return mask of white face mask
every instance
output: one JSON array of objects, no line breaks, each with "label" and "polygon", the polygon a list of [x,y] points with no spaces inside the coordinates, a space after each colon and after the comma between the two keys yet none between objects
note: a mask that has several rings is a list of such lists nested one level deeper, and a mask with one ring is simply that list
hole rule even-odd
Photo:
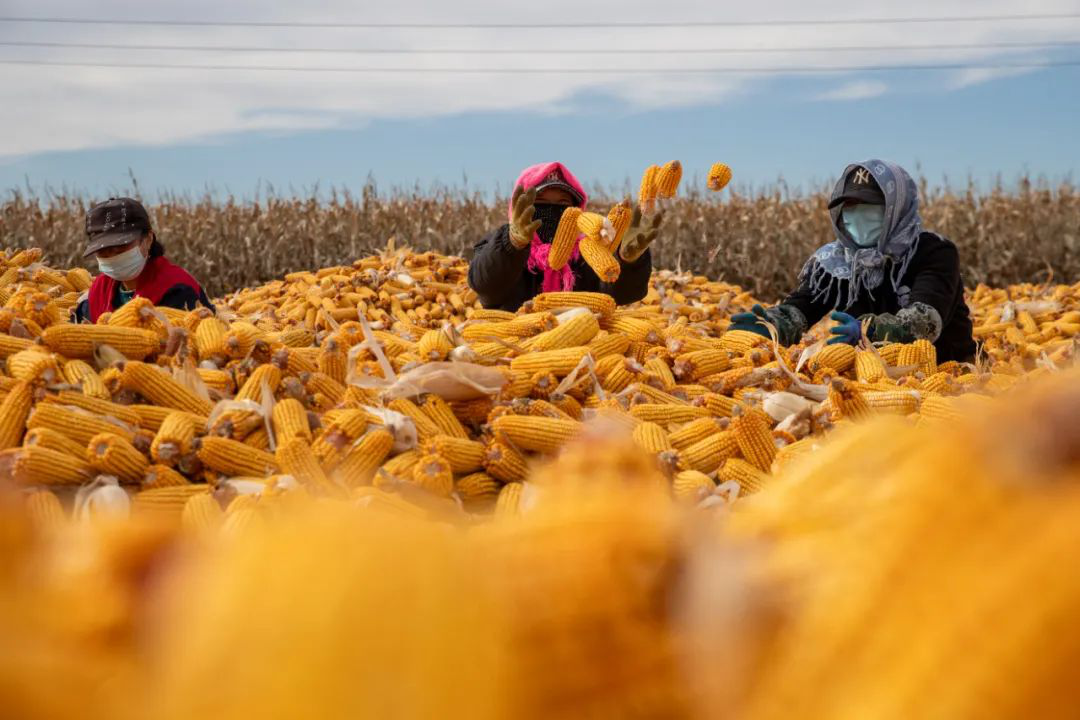
[{"label": "white face mask", "polygon": [[861,203],[852,207],[843,208],[841,215],[841,220],[845,228],[857,246],[864,248],[876,247],[882,237],[884,222],[885,206]]},{"label": "white face mask", "polygon": [[137,244],[128,250],[109,258],[98,257],[97,260],[100,271],[116,281],[123,282],[132,280],[140,275],[147,261],[147,257],[143,255],[141,248]]}]

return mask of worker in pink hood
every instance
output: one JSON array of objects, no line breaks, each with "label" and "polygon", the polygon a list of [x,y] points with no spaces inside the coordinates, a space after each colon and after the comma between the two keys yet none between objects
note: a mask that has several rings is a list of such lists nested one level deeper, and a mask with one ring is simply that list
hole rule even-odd
[{"label": "worker in pink hood", "polygon": [[556,161],[531,166],[521,173],[515,185],[509,209],[509,222],[490,233],[475,245],[475,252],[469,268],[468,283],[477,293],[484,307],[515,311],[526,301],[542,292],[575,290],[608,293],[619,304],[627,304],[642,299],[647,291],[652,268],[649,246],[657,237],[660,215],[646,226],[642,224],[640,213],[635,211],[633,221],[620,246],[618,258],[622,267],[618,280],[612,283],[603,282],[582,259],[576,246],[568,264],[559,270],[552,270],[546,261],[549,247],[556,233],[563,211],[570,206],[586,207],[587,195],[580,183],[566,167]]}]

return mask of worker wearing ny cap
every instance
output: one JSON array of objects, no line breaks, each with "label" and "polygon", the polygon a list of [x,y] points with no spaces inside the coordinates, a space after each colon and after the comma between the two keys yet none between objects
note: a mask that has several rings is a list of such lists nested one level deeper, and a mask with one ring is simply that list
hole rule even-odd
[{"label": "worker wearing ny cap", "polygon": [[515,311],[526,301],[542,292],[563,291],[589,291],[610,294],[619,305],[641,300],[647,292],[652,268],[649,246],[658,235],[659,214],[649,223],[642,223],[640,213],[636,210],[617,253],[620,270],[618,280],[604,283],[585,262],[576,245],[567,264],[555,270],[548,264],[548,253],[564,211],[571,206],[586,208],[587,195],[580,183],[561,162],[546,162],[524,169],[515,184],[509,208],[508,222],[487,235],[476,244],[468,275],[469,286],[475,291],[484,307]]},{"label": "worker wearing ny cap", "polygon": [[188,272],[166,259],[163,246],[152,228],[148,214],[142,204],[132,198],[112,198],[93,206],[86,214],[86,232],[88,239],[84,257],[95,257],[100,271],[90,287],[87,298],[78,304],[75,313],[75,321],[96,323],[103,314],[112,312],[136,297],[148,298],[154,305],[189,310],[201,305],[213,308],[201,286]]},{"label": "worker wearing ny cap", "polygon": [[970,313],[965,302],[958,250],[952,242],[922,228],[916,183],[903,168],[892,163],[874,159],[848,166],[840,177],[828,206],[835,240],[818,249],[805,264],[799,276],[800,286],[778,305],[767,309],[756,305],[752,312],[733,315],[731,327],[769,335],[764,321],[776,326],[781,344],[796,344],[805,332],[828,313],[835,322],[830,343],[859,344],[866,326],[869,341],[912,342],[921,338],[934,343],[938,361],[972,361],[976,350]]}]

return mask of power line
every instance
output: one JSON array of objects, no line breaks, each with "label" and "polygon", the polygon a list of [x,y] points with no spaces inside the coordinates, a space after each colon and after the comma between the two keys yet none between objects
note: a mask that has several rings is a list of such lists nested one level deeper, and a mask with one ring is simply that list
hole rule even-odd
[{"label": "power line", "polygon": [[[95,49],[107,50],[263,53],[431,55],[450,54],[487,55],[527,55],[541,53],[534,49],[416,48],[348,48],[190,45],[128,44],[34,41],[16,41],[0,40],[0,46],[63,49]],[[687,54],[749,54],[795,52],[802,53],[825,52],[871,52],[1013,49],[1027,49],[1080,46],[1080,40],[1056,41],[1010,41],[958,44],[882,45],[840,46],[800,46],[788,47],[636,49],[585,49],[577,48],[549,50],[543,54],[588,55]]]},{"label": "power line", "polygon": [[986,22],[1001,22],[1080,19],[1080,13],[1022,14],[957,16],[875,17],[868,18],[792,19],[709,21],[649,21],[635,22],[619,21],[585,22],[572,21],[535,23],[522,22],[466,23],[442,22],[315,22],[293,21],[145,19],[24,16],[0,16],[0,22],[38,24],[219,27],[334,29],[609,29],[699,27],[754,27],[868,25]]},{"label": "power line", "polygon": [[222,71],[271,71],[275,72],[381,74],[458,74],[467,75],[494,74],[498,75],[523,74],[603,75],[640,74],[797,74],[867,72],[990,69],[1043,69],[1065,67],[1080,67],[1080,60],[1021,63],[956,63],[905,65],[883,65],[762,67],[744,68],[725,67],[697,68],[516,68],[455,68],[435,67],[431,68],[405,67],[318,67],[255,65],[172,64],[160,63],[116,63],[69,61],[51,61],[16,59],[0,59],[0,65],[129,69],[201,70]]}]

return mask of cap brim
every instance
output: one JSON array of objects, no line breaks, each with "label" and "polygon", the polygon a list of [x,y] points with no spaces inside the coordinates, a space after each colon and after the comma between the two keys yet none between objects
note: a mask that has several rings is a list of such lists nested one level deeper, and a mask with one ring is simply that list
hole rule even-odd
[{"label": "cap brim", "polygon": [[126,245],[142,238],[145,234],[140,231],[130,231],[122,233],[114,233],[96,236],[87,247],[83,255],[84,259],[98,252],[103,249]]},{"label": "cap brim", "polygon": [[884,196],[879,192],[864,192],[857,190],[846,192],[835,198],[828,204],[828,208],[832,209],[848,201],[879,205],[885,205]]},{"label": "cap brim", "polygon": [[576,201],[579,205],[583,200],[580,193],[567,183],[560,181],[552,181],[548,182],[542,183],[535,188],[538,193],[547,188],[557,188],[568,192]]}]

